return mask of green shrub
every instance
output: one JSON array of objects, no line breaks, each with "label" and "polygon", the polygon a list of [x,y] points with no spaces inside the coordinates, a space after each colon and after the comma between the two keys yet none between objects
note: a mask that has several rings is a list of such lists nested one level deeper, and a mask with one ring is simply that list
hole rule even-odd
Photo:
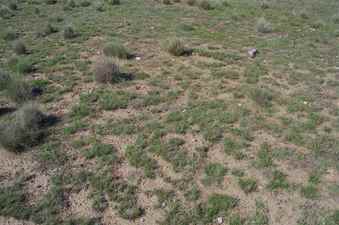
[{"label": "green shrub", "polygon": [[6,6],[5,5],[1,5],[0,8],[0,17],[4,19],[8,19],[14,16],[13,12]]},{"label": "green shrub", "polygon": [[131,57],[131,55],[127,49],[121,44],[117,42],[110,42],[112,43],[108,43],[104,46],[103,51],[104,55],[110,57],[116,57],[122,59],[127,59]]},{"label": "green shrub", "polygon": [[13,45],[14,52],[18,55],[26,54],[27,53],[27,49],[25,45],[22,41],[16,41]]},{"label": "green shrub", "polygon": [[73,26],[69,25],[65,27],[63,33],[64,39],[71,39],[76,37],[77,35],[77,34]]},{"label": "green shrub", "polygon": [[189,50],[185,47],[183,42],[182,41],[178,39],[173,39],[175,40],[170,40],[167,47],[167,51],[171,54],[175,56],[181,56],[185,55],[189,53]]},{"label": "green shrub", "polygon": [[269,23],[266,19],[262,17],[263,18],[261,18],[257,21],[256,28],[258,32],[263,33],[271,33],[273,30],[271,23]]},{"label": "green shrub", "polygon": [[119,81],[121,76],[121,73],[118,65],[107,59],[104,59],[97,62],[94,69],[95,81],[99,83],[115,83]]},{"label": "green shrub", "polygon": [[0,136],[0,144],[6,149],[10,151],[16,152],[20,152],[39,143],[39,142],[44,135],[43,123],[46,117],[38,108],[37,106],[31,103],[27,103],[29,104],[24,105],[16,112],[5,122],[1,125]]}]

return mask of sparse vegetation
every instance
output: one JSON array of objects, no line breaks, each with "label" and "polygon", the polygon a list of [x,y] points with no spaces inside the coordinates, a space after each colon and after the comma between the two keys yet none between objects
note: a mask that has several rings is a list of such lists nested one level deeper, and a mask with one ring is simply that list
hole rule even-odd
[{"label": "sparse vegetation", "polygon": [[335,202],[339,192],[338,181],[339,113],[338,108],[339,90],[338,72],[339,0],[308,0],[288,1],[266,0],[156,0],[143,1],[127,0],[8,0],[0,3],[0,224],[29,223],[40,225],[99,225],[117,224],[205,225],[210,224],[247,225],[290,224],[307,225],[338,225],[339,211]]}]

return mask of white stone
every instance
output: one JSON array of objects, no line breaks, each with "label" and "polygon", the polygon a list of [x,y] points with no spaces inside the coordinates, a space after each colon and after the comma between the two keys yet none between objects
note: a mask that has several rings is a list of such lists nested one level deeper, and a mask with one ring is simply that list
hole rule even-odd
[{"label": "white stone", "polygon": [[218,217],[217,220],[218,225],[219,224],[223,224],[223,218],[222,217]]}]

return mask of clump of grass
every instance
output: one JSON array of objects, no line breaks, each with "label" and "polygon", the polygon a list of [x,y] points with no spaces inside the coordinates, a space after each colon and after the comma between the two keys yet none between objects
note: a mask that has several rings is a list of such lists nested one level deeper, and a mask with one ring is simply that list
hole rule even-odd
[{"label": "clump of grass", "polygon": [[63,33],[64,39],[72,39],[78,36],[78,35],[75,30],[73,26],[71,25],[69,25],[65,27]]},{"label": "clump of grass", "polygon": [[23,190],[23,186],[21,182],[19,182],[11,186],[7,187],[4,186],[0,187],[0,215],[2,216],[13,217],[19,219],[28,219],[31,213],[31,210],[27,207],[26,202],[26,197]]},{"label": "clump of grass", "polygon": [[244,76],[245,76],[246,80],[247,83],[254,84],[259,82],[260,78],[264,75],[266,75],[267,72],[263,65],[260,65],[259,63],[255,63],[246,68]]},{"label": "clump of grass", "polygon": [[111,42],[104,45],[103,52],[105,56],[112,57],[116,57],[122,59],[128,59],[132,57],[132,56],[128,50],[120,43],[116,42]]},{"label": "clump of grass", "polygon": [[265,108],[269,108],[272,107],[273,94],[271,90],[263,87],[259,87],[261,88],[254,88],[249,91],[250,98],[254,101],[260,106]]},{"label": "clump of grass", "polygon": [[240,160],[244,158],[245,156],[245,154],[243,153],[241,144],[236,141],[235,141],[230,138],[225,138],[224,141],[224,149],[225,153],[230,155],[234,157],[235,159]]},{"label": "clump of grass", "polygon": [[4,19],[8,19],[14,16],[13,12],[8,7],[4,5],[1,5],[0,8],[0,17]]},{"label": "clump of grass", "polygon": [[130,145],[126,147],[125,151],[125,155],[129,163],[133,166],[138,168],[142,168],[146,177],[153,178],[155,177],[157,167],[157,162],[153,159],[148,156],[145,150],[145,146],[143,146],[141,142],[140,144],[140,139],[138,139],[134,145]]},{"label": "clump of grass", "polygon": [[226,195],[216,194],[212,194],[208,199],[205,213],[204,220],[209,223],[214,220],[217,216],[222,215],[227,215],[231,209],[232,209],[238,205],[239,200],[233,197]]},{"label": "clump of grass", "polygon": [[102,162],[111,164],[118,161],[118,157],[116,153],[116,149],[112,145],[99,143],[95,143],[90,149],[85,151],[85,156],[87,159],[91,159],[96,158]]},{"label": "clump of grass", "polygon": [[225,174],[226,176],[227,169],[222,165],[218,163],[210,163],[212,164],[208,164],[205,168],[205,176],[203,180],[203,183],[207,185],[213,184],[218,183],[216,184],[221,184],[223,181]]},{"label": "clump of grass", "polygon": [[316,186],[312,184],[309,184],[301,188],[301,193],[305,198],[314,199],[318,197],[319,196],[318,194],[318,190]]},{"label": "clump of grass", "polygon": [[130,101],[135,98],[135,95],[131,94],[127,92],[121,91],[112,92],[106,91],[100,97],[99,102],[103,109],[106,110],[113,110],[121,108],[127,108]]},{"label": "clump of grass", "polygon": [[181,40],[177,39],[174,39],[169,41],[167,47],[167,51],[171,54],[175,56],[181,56],[188,55],[190,52],[190,50],[186,48],[184,44]]},{"label": "clump of grass", "polygon": [[286,175],[280,171],[276,170],[274,170],[272,176],[272,178],[268,185],[268,188],[274,191],[274,190],[285,189],[289,188],[289,183],[287,182]]},{"label": "clump of grass", "polygon": [[261,200],[256,200],[256,209],[255,214],[248,219],[248,223],[245,224],[248,224],[265,225],[269,225],[269,213],[268,209],[265,205]]},{"label": "clump of grass", "polygon": [[24,105],[6,122],[2,125],[0,133],[0,144],[6,149],[10,151],[16,152],[20,152],[26,149],[39,143],[45,132],[43,128],[46,117],[38,108],[37,106],[31,103],[27,103],[29,104]]},{"label": "clump of grass", "polygon": [[96,63],[94,70],[95,81],[99,83],[116,83],[120,81],[121,79],[121,74],[119,66],[111,61],[111,60],[105,58],[100,60]]},{"label": "clump of grass", "polygon": [[263,143],[265,144],[262,144],[260,149],[257,155],[256,165],[261,168],[265,168],[269,167],[273,165],[273,161],[272,152],[270,147],[267,143]]},{"label": "clump of grass", "polygon": [[261,33],[271,33],[273,30],[272,24],[269,22],[263,17],[262,17],[258,19],[256,26],[257,31]]},{"label": "clump of grass", "polygon": [[255,179],[247,178],[240,178],[238,181],[238,183],[241,189],[247,194],[253,192],[257,190],[257,183]]},{"label": "clump of grass", "polygon": [[14,52],[18,55],[22,55],[27,53],[27,49],[25,44],[21,41],[19,41],[21,40],[17,41],[13,44],[13,48]]},{"label": "clump of grass", "polygon": [[169,0],[163,0],[162,2],[164,3],[162,4],[169,5],[171,4],[171,1]]}]

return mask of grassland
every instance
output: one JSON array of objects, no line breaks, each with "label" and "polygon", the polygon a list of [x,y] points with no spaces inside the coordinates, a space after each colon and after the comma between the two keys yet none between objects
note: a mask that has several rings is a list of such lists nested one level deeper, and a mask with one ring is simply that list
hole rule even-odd
[{"label": "grassland", "polygon": [[[339,2],[335,0],[241,0],[106,0],[0,0],[0,224],[28,225],[207,225],[211,224],[246,225],[339,225]],[[247,53],[253,47],[259,51],[253,59]]]}]

